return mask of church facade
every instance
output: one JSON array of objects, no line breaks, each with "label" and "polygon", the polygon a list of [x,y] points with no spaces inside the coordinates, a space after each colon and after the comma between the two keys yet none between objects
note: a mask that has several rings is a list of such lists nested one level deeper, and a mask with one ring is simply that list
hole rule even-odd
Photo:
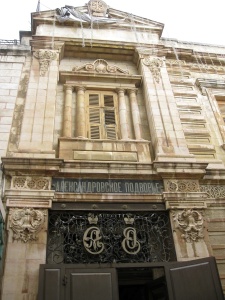
[{"label": "church facade", "polygon": [[[223,299],[222,291],[225,287],[225,185],[225,46],[198,44],[162,38],[163,24],[111,8],[103,1],[91,0],[83,7],[66,6],[57,10],[32,13],[32,32],[20,32],[20,45],[0,45],[0,95],[1,215],[2,232],[1,245],[1,299],[89,299],[110,300],[156,299]],[[197,294],[200,289],[202,298]]]}]

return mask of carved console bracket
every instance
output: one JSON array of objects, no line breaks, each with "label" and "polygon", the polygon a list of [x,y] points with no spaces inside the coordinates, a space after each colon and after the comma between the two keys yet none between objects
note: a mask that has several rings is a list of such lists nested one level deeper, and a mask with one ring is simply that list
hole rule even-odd
[{"label": "carved console bracket", "polygon": [[187,243],[191,243],[196,242],[204,238],[203,231],[203,224],[204,222],[203,217],[203,213],[202,211],[198,211],[195,209],[184,209],[184,210],[180,212],[174,211],[172,213],[173,219],[175,223],[175,228],[178,228],[181,232],[181,236]]},{"label": "carved console bracket", "polygon": [[160,82],[160,72],[161,68],[163,65],[163,59],[158,57],[150,56],[143,58],[142,63],[143,61],[143,64],[149,67],[149,71],[150,70],[155,81],[158,83]]},{"label": "carved console bracket", "polygon": [[20,240],[25,243],[29,241],[33,241],[38,239],[37,235],[43,227],[44,226],[45,218],[46,214],[47,216],[47,211],[45,210],[39,210],[31,208],[11,208],[9,214],[9,228],[11,228],[13,232],[13,240]]},{"label": "carved console bracket", "polygon": [[90,72],[105,73],[114,74],[118,72],[118,73],[129,74],[128,70],[124,70],[114,65],[109,65],[107,61],[103,59],[98,59],[91,63],[87,63],[79,67],[75,67],[71,70],[74,71],[80,71],[82,70]]},{"label": "carved console bracket", "polygon": [[57,55],[55,51],[47,50],[39,50],[34,53],[34,57],[38,59],[39,60],[40,70],[40,76],[44,76],[46,72],[47,72],[51,61],[55,59],[56,59]]}]

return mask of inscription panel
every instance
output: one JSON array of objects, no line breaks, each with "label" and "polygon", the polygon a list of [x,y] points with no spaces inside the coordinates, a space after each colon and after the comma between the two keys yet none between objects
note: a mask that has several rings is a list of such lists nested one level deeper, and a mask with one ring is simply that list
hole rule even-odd
[{"label": "inscription panel", "polygon": [[151,180],[124,180],[110,179],[112,180],[104,179],[83,179],[61,178],[53,178],[52,183],[52,189],[57,192],[70,193],[118,193],[141,194],[161,194],[163,191],[163,181]]}]

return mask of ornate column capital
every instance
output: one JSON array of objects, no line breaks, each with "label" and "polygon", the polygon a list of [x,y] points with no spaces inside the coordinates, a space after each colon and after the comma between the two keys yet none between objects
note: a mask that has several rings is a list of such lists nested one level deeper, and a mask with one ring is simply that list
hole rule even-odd
[{"label": "ornate column capital", "polygon": [[57,52],[55,51],[42,49],[35,52],[34,53],[34,57],[38,59],[39,60],[40,70],[40,75],[43,76],[44,76],[46,72],[47,72],[51,61],[57,58]]},{"label": "ornate column capital", "polygon": [[81,91],[85,92],[86,91],[86,87],[84,86],[80,85],[78,86],[74,86],[75,91],[77,92]]},{"label": "ornate column capital", "polygon": [[117,94],[124,94],[125,92],[125,88],[116,88],[115,90]]},{"label": "ornate column capital", "polygon": [[68,84],[64,84],[63,88],[64,86],[64,91],[72,91],[73,93],[74,87],[74,86]]},{"label": "ornate column capital", "polygon": [[150,56],[145,56],[142,60],[142,61],[144,65],[149,67],[149,69],[151,72],[153,77],[158,84],[160,80],[160,71],[163,64],[164,59],[160,57]]},{"label": "ornate column capital", "polygon": [[20,240],[25,243],[29,241],[33,241],[38,239],[37,235],[41,230],[44,226],[45,219],[47,214],[47,210],[41,209],[28,208],[24,207],[26,208],[10,208],[9,215],[9,227],[13,232],[13,240]]},{"label": "ornate column capital", "polygon": [[130,88],[132,89],[127,89],[127,93],[130,97],[131,94],[135,94],[136,96],[138,89],[136,88]]}]

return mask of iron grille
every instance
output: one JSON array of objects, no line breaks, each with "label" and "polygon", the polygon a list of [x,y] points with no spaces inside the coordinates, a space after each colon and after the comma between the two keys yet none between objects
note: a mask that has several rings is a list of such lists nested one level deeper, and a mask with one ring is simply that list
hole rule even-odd
[{"label": "iron grille", "polygon": [[127,213],[95,212],[90,213],[86,212],[63,211],[51,211],[49,218],[49,226],[47,250],[47,263],[59,264],[64,263],[110,263],[147,262],[172,261],[176,259],[173,240],[170,227],[169,217],[167,212],[149,212]]}]

